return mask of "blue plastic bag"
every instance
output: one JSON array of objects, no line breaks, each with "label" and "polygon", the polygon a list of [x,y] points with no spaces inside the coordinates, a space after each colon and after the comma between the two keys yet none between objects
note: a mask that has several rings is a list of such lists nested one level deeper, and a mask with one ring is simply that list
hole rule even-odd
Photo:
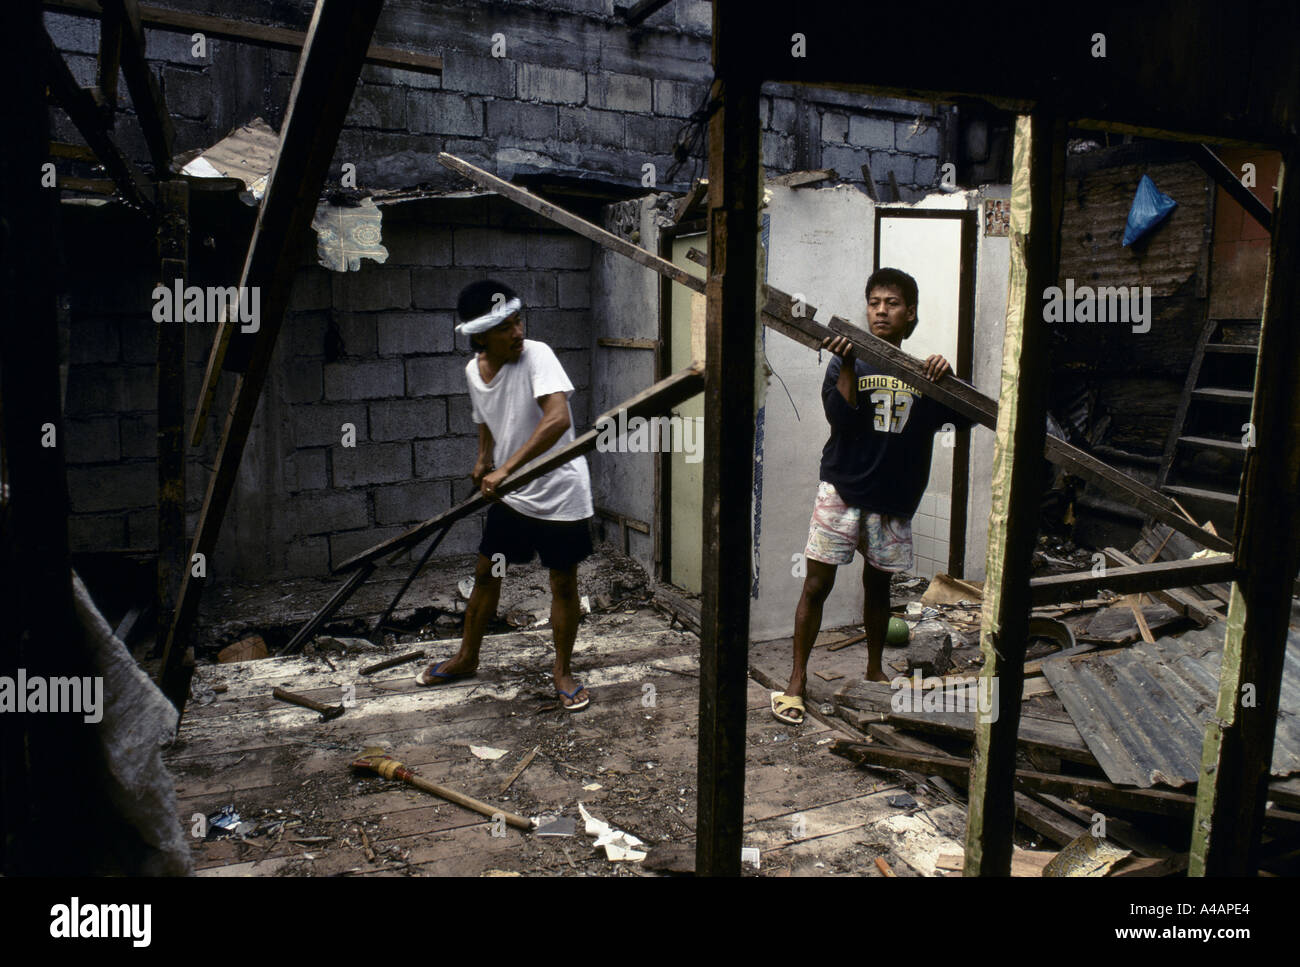
[{"label": "blue plastic bag", "polygon": [[1163,220],[1178,205],[1174,199],[1158,190],[1152,180],[1145,173],[1140,180],[1128,217],[1122,243],[1126,247],[1139,240]]}]

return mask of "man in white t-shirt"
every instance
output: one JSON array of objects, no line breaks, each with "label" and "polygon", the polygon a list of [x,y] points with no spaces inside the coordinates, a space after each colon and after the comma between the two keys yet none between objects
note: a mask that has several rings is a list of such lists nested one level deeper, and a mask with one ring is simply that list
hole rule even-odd
[{"label": "man in white t-shirt", "polygon": [[[554,682],[561,702],[571,712],[587,707],[591,696],[572,676],[570,661],[580,615],[576,565],[592,553],[590,526],[593,510],[589,472],[585,458],[580,456],[493,502],[488,510],[476,565],[475,584],[467,607],[461,648],[456,656],[426,668],[416,679],[420,685],[434,685],[475,674],[484,630],[495,614],[501,586],[501,567],[494,570],[493,557],[502,554],[506,563],[525,564],[536,554],[549,570],[552,593],[551,619],[555,644]],[[504,479],[536,458],[573,441],[574,434],[568,398],[574,389],[553,351],[546,344],[524,338],[521,300],[508,285],[487,279],[464,288],[458,301],[459,332],[468,335],[477,353],[465,368],[474,420],[479,426],[479,451],[472,478],[484,495],[491,497]]]}]

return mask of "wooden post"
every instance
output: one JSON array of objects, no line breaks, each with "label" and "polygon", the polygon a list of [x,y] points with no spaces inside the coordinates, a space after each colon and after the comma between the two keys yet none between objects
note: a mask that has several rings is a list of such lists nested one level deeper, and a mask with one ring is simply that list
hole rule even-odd
[{"label": "wooden post", "polygon": [[[16,0],[5,7],[5,28],[0,33],[0,80],[13,118],[0,159],[0,294],[7,313],[0,329],[0,379],[7,494],[0,554],[0,674],[14,682],[20,668],[31,680],[94,675],[94,667],[73,605],[68,538],[68,496],[65,473],[66,433],[62,421],[56,275],[61,261],[56,246],[58,188],[41,186],[42,165],[47,162],[48,112],[44,96],[51,62],[42,49],[46,41],[38,2]],[[86,876],[93,860],[104,802],[91,778],[100,771],[95,729],[78,714],[26,714],[7,712],[0,725],[0,870],[5,875]]]},{"label": "wooden post", "polygon": [[749,12],[732,0],[714,0],[714,111],[709,123],[709,255],[706,348],[705,457],[703,488],[703,545],[696,872],[703,876],[739,875],[743,824],[749,628],[749,594],[752,570],[752,504],[755,428],[755,373],[758,333],[758,208],[760,200],[759,83],[753,71],[754,62],[740,31]]},{"label": "wooden post", "polygon": [[1044,417],[1047,393],[1047,331],[1042,319],[1043,291],[1054,279],[1064,172],[1064,121],[1042,111],[1017,119],[1013,168],[1010,281],[992,486],[992,498],[981,641],[984,664],[981,676],[992,678],[997,687],[997,717],[978,716],[971,779],[964,876],[1009,876],[1014,822],[1014,777],[1030,602],[1029,579],[1043,480]]},{"label": "wooden post", "polygon": [[[285,311],[301,241],[310,224],[383,0],[318,0],[282,127],[281,143],[256,223],[240,285],[259,288],[261,312],[248,370],[238,379],[189,556],[200,554],[208,561],[214,550]],[[164,653],[160,682],[166,696],[181,710],[186,697],[181,662],[196,615],[204,578],[195,578],[193,567],[186,567]],[[229,333],[239,322],[223,323],[221,330]]]},{"label": "wooden post", "polygon": [[[158,405],[157,453],[158,487],[158,549],[155,597],[157,620],[157,641],[163,641],[171,624],[178,589],[187,563],[185,517],[185,438],[186,322],[178,321],[158,325],[156,380]],[[188,276],[189,186],[183,178],[158,183],[159,215],[158,234],[161,265],[159,283],[169,287]]]},{"label": "wooden post", "polygon": [[1300,561],[1300,396],[1294,389],[1300,377],[1300,334],[1294,320],[1300,304],[1300,284],[1293,269],[1300,252],[1300,191],[1288,181],[1300,168],[1300,152],[1293,147],[1283,158],[1268,269],[1252,412],[1255,446],[1248,449],[1235,531],[1238,578],[1232,589],[1216,714],[1207,725],[1191,848],[1189,875],[1252,876],[1257,866],[1291,608],[1292,582]]},{"label": "wooden post", "polygon": [[111,22],[121,31],[120,47],[121,69],[154,166],[155,180],[170,178],[174,129],[157,79],[148,64],[146,54],[146,43],[137,0],[102,0]]}]

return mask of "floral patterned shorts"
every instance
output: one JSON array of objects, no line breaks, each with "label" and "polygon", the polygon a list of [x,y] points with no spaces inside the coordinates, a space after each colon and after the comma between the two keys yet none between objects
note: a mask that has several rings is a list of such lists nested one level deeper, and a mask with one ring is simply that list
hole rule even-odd
[{"label": "floral patterned shorts", "polygon": [[806,558],[837,566],[852,563],[855,551],[860,551],[871,565],[878,570],[889,572],[906,572],[913,566],[911,519],[862,510],[846,505],[832,484],[822,481],[819,485],[805,551]]}]

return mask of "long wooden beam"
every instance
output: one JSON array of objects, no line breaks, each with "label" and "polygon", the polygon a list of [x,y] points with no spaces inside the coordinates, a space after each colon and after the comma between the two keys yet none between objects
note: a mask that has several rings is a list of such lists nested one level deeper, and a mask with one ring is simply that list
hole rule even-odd
[{"label": "long wooden beam", "polygon": [[698,719],[696,873],[702,876],[739,876],[743,835],[750,602],[753,565],[753,493],[755,458],[757,345],[760,337],[758,256],[762,166],[760,155],[759,81],[748,53],[744,27],[751,14],[742,0],[715,0],[713,15],[713,59],[717,78],[712,85],[708,138],[708,189],[709,263],[707,271],[706,367],[707,373],[704,419],[701,645]]},{"label": "long wooden beam", "polygon": [[[615,418],[623,410],[629,420],[635,417],[647,418],[665,413],[704,390],[704,372],[702,364],[696,363],[654,384],[598,417],[594,426],[570,443],[550,454],[543,455],[518,470],[498,486],[497,495],[503,496],[560,466],[597,448],[600,425],[608,418]],[[343,561],[333,568],[333,573],[344,573],[417,544],[432,533],[488,506],[489,500],[478,492],[450,509]]]},{"label": "long wooden beam", "polygon": [[1015,813],[1014,782],[1030,605],[1029,582],[1045,465],[1039,456],[1044,446],[1048,378],[1046,331],[1041,319],[1041,294],[1056,276],[1064,186],[1065,124],[1061,116],[1042,111],[1017,118],[1014,137],[1010,242],[1010,278],[989,519],[988,552],[981,625],[982,679],[996,682],[997,717],[977,716],[970,788],[964,876],[1007,876],[1010,872]]},{"label": "long wooden beam", "polygon": [[[363,56],[382,7],[382,0],[318,0],[291,93],[278,151],[256,223],[241,278],[241,287],[260,289],[260,316],[248,370],[239,377],[192,543],[191,561],[198,555],[210,563],[222,523],[286,309],[302,238],[307,233],[362,65]],[[190,566],[185,572],[174,620],[166,641],[161,676],[163,691],[182,710],[186,696],[178,676],[195,618],[204,579]]]},{"label": "long wooden beam", "polygon": [[[1145,589],[1155,598],[1181,614],[1192,619],[1201,627],[1206,627],[1220,619],[1220,615],[1191,594],[1176,588],[1161,588],[1159,589]],[[1107,547],[1102,552],[1109,563],[1121,567],[1138,567],[1139,563],[1115,548]]]},{"label": "long wooden beam", "polygon": [[147,62],[145,37],[137,0],[103,0],[104,10],[108,12],[110,20],[119,26],[121,37],[121,69],[154,166],[155,179],[169,178],[172,157],[172,147],[174,128],[157,79]]},{"label": "long wooden beam", "polygon": [[[1259,859],[1260,838],[1271,765],[1292,604],[1292,581],[1300,565],[1300,395],[1294,391],[1300,376],[1300,335],[1295,318],[1300,306],[1300,283],[1293,268],[1300,257],[1300,183],[1292,183],[1300,174],[1300,151],[1293,146],[1283,157],[1266,283],[1251,422],[1255,430],[1255,446],[1248,449],[1235,529],[1240,575],[1231,595],[1216,712],[1208,724],[1204,744],[1189,867],[1190,875],[1253,875]],[[1300,100],[1293,90],[1292,104]]]},{"label": "long wooden beam", "polygon": [[107,126],[111,130],[114,125],[117,105],[118,76],[120,71],[122,38],[122,21],[114,5],[104,7],[100,29],[98,65],[98,86],[104,100],[103,109]]},{"label": "long wooden beam", "polygon": [[[150,4],[138,4],[142,25],[152,28],[188,34],[201,31],[206,37],[232,40],[268,48],[300,52],[305,44],[307,34],[303,31],[184,11],[178,11]],[[366,50],[365,64],[439,75],[443,70],[442,57],[372,43]],[[75,15],[98,17],[100,13],[98,0],[44,0],[45,8]]]},{"label": "long wooden beam", "polygon": [[1272,232],[1272,212],[1218,157],[1207,145],[1199,144],[1193,151],[1193,158],[1207,174],[1259,224],[1267,231]]},{"label": "long wooden beam", "polygon": [[[1176,817],[1190,817],[1197,798],[1190,794],[1166,789],[1127,787],[1100,780],[1067,776],[1016,768],[1013,779],[1019,788],[1049,793],[1060,797],[1084,802],[1097,807],[1144,812]],[[937,775],[951,782],[967,783],[971,768],[971,760],[954,756],[908,751],[839,738],[829,747],[832,753],[868,767],[874,766]],[[1268,811],[1267,817],[1279,827],[1294,830],[1300,827],[1300,813],[1276,809]]]},{"label": "long wooden beam", "polygon": [[1197,560],[1171,561],[1106,568],[1099,575],[1090,571],[1072,572],[1036,578],[1029,580],[1031,603],[1037,605],[1090,598],[1099,589],[1107,589],[1122,593],[1149,592],[1204,584],[1208,582],[1232,580],[1238,570],[1231,555],[1221,555]]},{"label": "long wooden beam", "polygon": [[[957,413],[996,430],[998,402],[951,375],[936,383],[925,376],[922,362],[863,329],[832,315],[828,325],[816,322],[817,307],[806,302],[797,303],[791,295],[766,285],[762,317],[765,325],[810,348],[817,349],[825,338],[836,334],[849,337],[862,357],[889,374],[903,378]],[[1169,497],[1066,442],[1049,436],[1043,448],[1046,459],[1085,479],[1211,549],[1230,552],[1230,542],[1195,525],[1182,515]],[[438,161],[483,188],[491,190],[536,213],[699,293],[706,293],[705,282],[672,263],[459,158],[443,153]]]},{"label": "long wooden beam", "polygon": [[48,33],[42,30],[41,41],[45,46],[46,80],[53,95],[75,125],[126,201],[152,215],[153,209],[153,191],[151,185],[118,147],[107,128],[105,119],[91,94],[79,85]]}]

